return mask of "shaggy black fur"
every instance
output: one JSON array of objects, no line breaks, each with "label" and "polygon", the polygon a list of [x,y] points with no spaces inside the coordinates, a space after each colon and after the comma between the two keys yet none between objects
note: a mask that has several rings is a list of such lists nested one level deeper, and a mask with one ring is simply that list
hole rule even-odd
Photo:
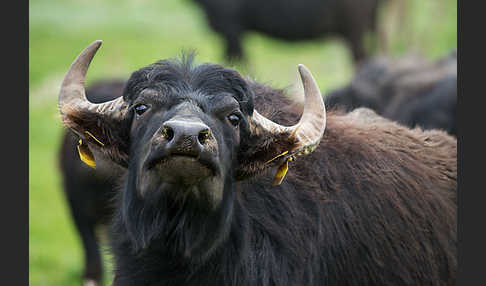
[{"label": "shaggy black fur", "polygon": [[366,33],[376,31],[378,5],[380,1],[374,0],[362,0],[358,2],[353,0],[277,0],[256,1],[252,0],[234,0],[230,1],[222,0],[193,0],[201,6],[207,17],[208,22],[212,29],[221,35],[226,42],[226,58],[230,61],[245,58],[241,42],[245,32],[250,31],[260,32],[269,36],[288,41],[299,41],[334,36],[339,36],[343,38],[351,49],[354,61],[359,62],[367,57],[367,53],[364,47],[364,37]]},{"label": "shaggy black fur", "polygon": [[[378,116],[369,110],[357,110],[351,113],[328,112],[326,130],[320,145],[314,152],[291,163],[287,176],[280,186],[271,186],[275,169],[263,163],[294,143],[283,138],[255,131],[250,122],[253,106],[262,114],[280,123],[293,123],[298,120],[302,107],[291,103],[282,96],[282,92],[242,78],[234,71],[210,64],[193,66],[190,59],[179,61],[163,61],[135,72],[127,83],[123,96],[132,106],[140,100],[140,91],[149,87],[157,91],[158,97],[151,102],[153,111],[139,123],[133,122],[129,141],[128,168],[118,200],[111,234],[115,263],[115,286],[130,285],[455,285],[457,264],[457,240],[456,231],[457,145],[455,139],[440,131],[411,130]],[[140,193],[141,186],[137,184],[145,145],[158,125],[173,113],[172,108],[183,102],[190,102],[200,108],[197,114],[215,133],[220,153],[219,160],[223,170],[222,181],[223,196],[214,208],[205,196],[197,196],[184,187],[170,188],[162,184],[151,185],[151,192]],[[237,133],[211,114],[211,106],[226,95],[238,100],[243,117]],[[119,132],[126,127],[125,123],[120,123]],[[135,120],[131,111],[126,117]],[[251,160],[252,168],[246,166]]]}]

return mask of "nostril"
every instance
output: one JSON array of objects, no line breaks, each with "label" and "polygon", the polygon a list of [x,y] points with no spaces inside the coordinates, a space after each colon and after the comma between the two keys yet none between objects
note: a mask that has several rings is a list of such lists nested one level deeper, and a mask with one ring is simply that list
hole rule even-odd
[{"label": "nostril", "polygon": [[210,136],[210,129],[208,128],[201,130],[198,135],[198,140],[200,144],[204,144],[209,140]]},{"label": "nostril", "polygon": [[162,131],[162,135],[167,141],[171,141],[174,137],[174,133],[173,129],[169,126],[168,125],[164,125],[162,128],[161,133]]}]

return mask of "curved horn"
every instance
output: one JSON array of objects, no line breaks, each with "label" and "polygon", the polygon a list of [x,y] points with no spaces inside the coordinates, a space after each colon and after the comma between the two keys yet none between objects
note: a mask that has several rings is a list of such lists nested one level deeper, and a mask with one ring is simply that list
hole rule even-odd
[{"label": "curved horn", "polygon": [[306,154],[313,151],[320,141],[324,133],[326,125],[326,112],[324,102],[320,91],[310,71],[303,65],[299,63],[298,68],[300,74],[304,89],[305,98],[303,114],[297,124],[289,127],[278,124],[266,118],[254,110],[253,116],[253,120],[264,129],[272,133],[281,133],[286,132],[297,139],[297,143],[294,150],[288,150],[292,153],[296,155]]},{"label": "curved horn", "polygon": [[61,114],[65,114],[66,109],[88,110],[99,113],[109,114],[113,117],[119,117],[123,115],[126,108],[122,97],[120,97],[110,101],[98,104],[91,103],[86,97],[85,92],[85,79],[89,65],[97,51],[102,44],[102,40],[97,40],[84,49],[71,65],[62,82],[59,95],[58,102]]}]

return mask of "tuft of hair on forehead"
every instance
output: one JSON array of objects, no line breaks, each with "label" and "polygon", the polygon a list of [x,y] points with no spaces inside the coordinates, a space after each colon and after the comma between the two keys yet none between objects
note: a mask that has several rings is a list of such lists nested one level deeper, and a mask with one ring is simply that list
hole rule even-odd
[{"label": "tuft of hair on forehead", "polygon": [[229,93],[239,102],[243,112],[250,115],[253,113],[253,92],[246,81],[236,70],[216,64],[207,63],[195,64],[195,53],[192,51],[184,51],[179,57],[157,61],[132,73],[126,85],[123,97],[128,101],[132,100],[143,90],[148,88],[157,90],[162,93],[173,93],[196,92],[199,94],[210,96],[222,93]]}]

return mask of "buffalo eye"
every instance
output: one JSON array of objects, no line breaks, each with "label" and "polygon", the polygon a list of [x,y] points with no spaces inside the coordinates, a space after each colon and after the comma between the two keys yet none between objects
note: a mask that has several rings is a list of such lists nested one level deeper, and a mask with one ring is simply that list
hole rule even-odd
[{"label": "buffalo eye", "polygon": [[239,115],[235,114],[230,114],[227,118],[231,125],[236,126],[239,124],[241,119]]},{"label": "buffalo eye", "polygon": [[134,109],[137,116],[141,116],[142,114],[148,110],[148,106],[144,104],[139,104],[135,106]]}]

